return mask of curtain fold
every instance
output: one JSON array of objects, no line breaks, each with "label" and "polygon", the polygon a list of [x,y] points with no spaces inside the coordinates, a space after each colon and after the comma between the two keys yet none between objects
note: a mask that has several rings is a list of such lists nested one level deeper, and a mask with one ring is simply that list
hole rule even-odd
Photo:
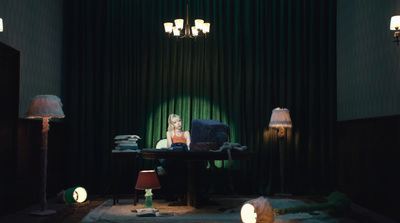
[{"label": "curtain fold", "polygon": [[[100,193],[109,193],[111,178],[111,151],[114,147],[113,138],[119,134],[136,134],[142,137],[138,144],[142,148],[151,148],[161,138],[165,138],[168,114],[175,113],[181,116],[184,130],[190,130],[191,119],[216,119],[230,126],[230,141],[246,145],[255,157],[249,162],[235,162],[231,168],[224,162],[217,164],[232,170],[232,179],[236,193],[268,195],[279,190],[279,156],[276,130],[267,129],[272,109],[283,106],[290,110],[294,128],[288,130],[285,171],[288,190],[292,193],[326,192],[334,187],[335,178],[334,125],[336,118],[336,1],[304,0],[300,1],[264,0],[199,0],[189,1],[189,23],[194,26],[194,19],[201,18],[211,23],[211,29],[206,38],[186,39],[177,39],[164,33],[163,23],[179,17],[186,19],[186,0],[73,0],[65,2],[66,32],[66,96],[65,107],[69,136],[68,170],[80,174],[69,176],[68,181],[85,185]],[[154,163],[142,160],[139,168],[154,168]]]}]

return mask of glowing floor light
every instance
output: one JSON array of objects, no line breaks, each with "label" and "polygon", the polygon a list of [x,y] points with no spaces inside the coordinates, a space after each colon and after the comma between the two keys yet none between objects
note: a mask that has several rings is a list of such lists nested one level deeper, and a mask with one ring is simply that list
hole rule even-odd
[{"label": "glowing floor light", "polygon": [[77,186],[79,187],[73,187],[66,190],[64,195],[64,199],[66,203],[70,204],[78,202],[78,203],[82,203],[86,201],[87,197],[87,190],[86,192],[85,188],[81,187]]}]

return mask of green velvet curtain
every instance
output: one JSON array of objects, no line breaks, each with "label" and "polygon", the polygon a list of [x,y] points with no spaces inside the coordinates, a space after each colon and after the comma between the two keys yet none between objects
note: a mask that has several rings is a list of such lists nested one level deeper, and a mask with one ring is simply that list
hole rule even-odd
[{"label": "green velvet curtain", "polygon": [[[183,121],[183,129],[190,130],[191,119],[216,119],[230,126],[230,141],[246,145],[255,157],[249,162],[235,162],[231,168],[225,163],[219,163],[220,171],[228,169],[236,192],[268,195],[279,190],[279,157],[276,131],[267,129],[272,109],[283,106],[290,110],[294,128],[288,130],[285,171],[285,179],[291,193],[325,192],[331,189],[335,179],[334,124],[336,120],[336,1],[332,0],[195,0],[191,1],[175,0],[65,0],[66,53],[65,58],[65,107],[69,141],[67,157],[68,182],[83,185],[101,193],[108,193],[111,185],[111,152],[114,136],[120,134],[137,134],[143,138],[138,142],[141,148],[151,148],[159,138],[164,138],[167,127],[167,118],[170,113],[179,114]],[[177,39],[164,33],[163,23],[178,18],[186,18],[186,6],[189,2],[189,23],[194,26],[194,19],[201,18],[211,23],[210,34],[196,39]],[[152,168],[153,162],[141,161],[140,168]]]}]

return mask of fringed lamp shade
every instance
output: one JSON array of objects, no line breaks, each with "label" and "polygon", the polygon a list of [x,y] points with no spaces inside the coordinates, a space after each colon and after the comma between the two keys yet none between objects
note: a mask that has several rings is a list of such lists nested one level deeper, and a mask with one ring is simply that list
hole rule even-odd
[{"label": "fringed lamp shade", "polygon": [[278,108],[280,107],[273,109],[269,125],[269,127],[274,128],[278,128],[282,127],[287,128],[291,128],[292,126],[292,122],[290,117],[289,110],[285,108]]},{"label": "fringed lamp shade", "polygon": [[27,118],[53,118],[51,117],[58,118],[63,118],[65,117],[64,113],[62,109],[62,104],[60,100],[57,96],[51,95],[38,95],[33,98],[30,104],[29,110],[28,110],[27,114]]}]

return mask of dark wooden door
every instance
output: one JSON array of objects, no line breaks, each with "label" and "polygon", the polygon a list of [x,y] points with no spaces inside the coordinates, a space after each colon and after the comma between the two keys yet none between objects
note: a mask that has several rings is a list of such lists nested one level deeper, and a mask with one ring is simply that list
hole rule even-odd
[{"label": "dark wooden door", "polygon": [[9,202],[7,198],[11,194],[6,192],[11,190],[8,187],[12,186],[16,176],[15,172],[17,163],[17,141],[18,127],[19,105],[20,58],[20,52],[17,50],[0,42],[0,191],[1,189],[0,195],[3,199],[0,199],[0,206],[2,210],[5,210],[3,202]]}]

